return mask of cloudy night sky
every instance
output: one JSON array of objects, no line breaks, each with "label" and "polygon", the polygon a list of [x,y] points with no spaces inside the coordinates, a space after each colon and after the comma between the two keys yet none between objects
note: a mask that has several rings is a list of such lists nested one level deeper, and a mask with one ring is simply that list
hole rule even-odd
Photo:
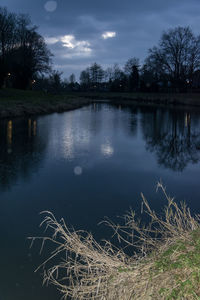
[{"label": "cloudy night sky", "polygon": [[142,0],[138,1],[132,0],[59,0],[55,1],[35,0],[0,0],[0,6],[6,6],[11,12],[30,14],[33,23],[39,26],[39,32],[44,36],[49,47],[54,55],[53,61],[55,70],[63,71],[63,77],[67,77],[74,72],[78,80],[80,71],[94,62],[100,63],[105,68],[117,63],[122,66],[130,57],[139,57],[141,64],[147,55],[150,47],[157,44],[163,30],[180,25],[185,26],[189,25],[196,35],[200,33],[200,0]]}]

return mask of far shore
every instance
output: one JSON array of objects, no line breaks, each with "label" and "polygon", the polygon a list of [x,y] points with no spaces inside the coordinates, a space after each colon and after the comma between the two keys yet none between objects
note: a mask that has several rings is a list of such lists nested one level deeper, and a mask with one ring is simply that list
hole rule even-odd
[{"label": "far shore", "polygon": [[127,104],[152,105],[167,106],[196,107],[200,107],[200,93],[176,93],[178,94],[172,93],[118,93],[108,93],[92,92],[90,93],[78,93],[79,97],[85,97],[85,98],[97,101],[106,101],[119,104]]},{"label": "far shore", "polygon": [[22,117],[25,116],[43,114],[47,114],[55,112],[62,112],[82,107],[91,103],[98,102],[107,102],[115,104],[128,105],[143,105],[171,107],[185,107],[193,109],[200,109],[200,93],[186,94],[181,94],[137,93],[121,93],[99,92],[73,92],[57,94],[50,94],[38,91],[27,91],[11,89],[2,89],[0,92],[0,118]]}]

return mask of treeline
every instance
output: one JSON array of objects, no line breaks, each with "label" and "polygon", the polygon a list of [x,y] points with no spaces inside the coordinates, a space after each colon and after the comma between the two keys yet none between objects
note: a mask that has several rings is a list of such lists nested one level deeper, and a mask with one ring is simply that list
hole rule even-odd
[{"label": "treeline", "polygon": [[51,54],[47,47],[43,38],[37,31],[37,27],[32,24],[28,16],[24,15],[11,13],[5,8],[0,8],[0,88],[6,85],[23,89],[30,88],[35,81],[34,77],[39,76],[37,74],[46,72],[50,70],[50,60]]},{"label": "treeline", "polygon": [[11,13],[5,8],[0,8],[0,88],[5,86],[24,89],[31,88],[42,90],[55,93],[69,91],[94,91],[127,92],[175,92],[200,91],[200,35],[196,36],[189,27],[178,27],[165,31],[162,35],[158,45],[150,49],[148,55],[143,64],[135,57],[128,59],[124,66],[115,65],[106,69],[97,63],[93,63],[92,65],[81,72],[78,82],[72,73],[68,79],[62,79],[62,73],[51,69],[51,54],[46,45],[43,37],[37,31],[37,27],[32,24],[29,18],[25,15],[19,15]]},{"label": "treeline", "polygon": [[131,92],[135,91],[150,92],[156,92],[161,91],[165,92],[169,91],[178,92],[185,92],[188,90],[200,88],[200,36],[195,36],[191,29],[188,27],[177,27],[163,33],[159,42],[158,46],[149,49],[149,55],[145,60],[143,65],[141,65],[138,58],[130,58],[122,69],[117,64],[110,68],[103,70],[101,66],[95,63],[89,68],[81,72],[80,79],[80,85],[81,89],[86,90],[101,89],[111,91],[122,91]]},{"label": "treeline", "polygon": [[37,79],[34,85],[34,89],[41,90],[52,93],[67,92],[75,91],[88,92],[140,92],[138,91],[147,92],[156,92],[161,90],[166,91],[173,88],[172,87],[167,80],[162,82],[148,69],[146,65],[140,67],[139,59],[135,58],[130,58],[122,69],[117,63],[114,66],[104,69],[100,64],[94,63],[89,67],[84,70],[80,73],[79,81],[77,81],[75,75],[71,74],[68,78],[62,80],[62,72],[57,71],[53,71],[47,76],[42,75],[37,77]]},{"label": "treeline", "polygon": [[134,57],[128,60],[122,68],[117,64],[104,70],[101,65],[95,63],[81,72],[78,84],[73,73],[68,80],[61,81],[61,73],[56,72],[48,78],[39,78],[39,87],[46,86],[46,90],[54,88],[57,90],[74,91],[100,91],[123,92],[175,92],[200,91],[200,36],[195,36],[190,27],[177,27],[163,33],[159,42],[158,46],[149,49],[149,55],[145,60],[143,65],[141,65],[139,59]]}]

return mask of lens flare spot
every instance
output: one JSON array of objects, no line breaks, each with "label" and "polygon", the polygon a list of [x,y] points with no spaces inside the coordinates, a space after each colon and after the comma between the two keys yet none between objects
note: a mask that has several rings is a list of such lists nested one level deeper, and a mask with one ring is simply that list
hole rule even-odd
[{"label": "lens flare spot", "polygon": [[47,1],[44,6],[45,10],[48,12],[54,12],[57,8],[57,2],[55,1]]},{"label": "lens flare spot", "polygon": [[80,166],[76,166],[74,169],[74,174],[77,175],[81,175],[82,173],[82,168]]}]

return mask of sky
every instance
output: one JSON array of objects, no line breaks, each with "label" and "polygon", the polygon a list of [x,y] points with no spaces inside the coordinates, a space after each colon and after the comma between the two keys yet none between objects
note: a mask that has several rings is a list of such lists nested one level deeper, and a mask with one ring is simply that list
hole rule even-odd
[{"label": "sky", "polygon": [[190,26],[195,34],[200,34],[200,0],[84,0],[57,0],[53,1],[41,0],[0,0],[0,6],[5,6],[12,12],[29,14],[33,23],[37,25],[39,33],[44,37],[49,48],[53,54],[53,68],[63,73],[63,78],[68,78],[70,74],[75,73],[77,81],[81,71],[95,62],[100,63],[104,69],[118,63],[122,68],[129,58],[136,57],[140,59],[141,65],[148,54],[148,49],[158,44],[160,37],[164,30],[178,26]]}]

